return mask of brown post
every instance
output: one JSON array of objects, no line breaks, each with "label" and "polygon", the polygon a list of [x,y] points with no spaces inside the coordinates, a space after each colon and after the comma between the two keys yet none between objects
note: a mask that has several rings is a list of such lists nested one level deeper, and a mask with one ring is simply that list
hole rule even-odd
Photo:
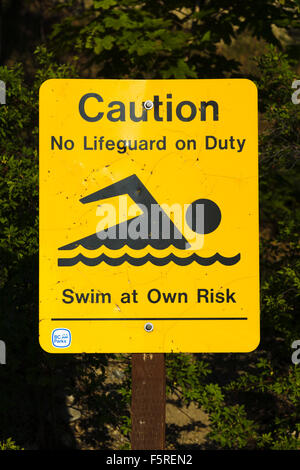
[{"label": "brown post", "polygon": [[153,354],[147,353],[141,354],[132,354],[132,393],[131,416],[132,421],[131,446],[131,450],[165,450],[165,413],[166,401],[165,392],[166,388],[165,365],[164,353],[157,353]]}]

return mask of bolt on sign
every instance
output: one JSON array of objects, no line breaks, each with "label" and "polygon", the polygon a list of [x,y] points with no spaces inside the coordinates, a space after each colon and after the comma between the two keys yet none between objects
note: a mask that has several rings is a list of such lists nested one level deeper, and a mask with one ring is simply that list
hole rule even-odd
[{"label": "bolt on sign", "polygon": [[40,342],[43,349],[51,353],[168,352],[247,352],[256,348],[259,342],[259,279],[257,89],[251,81],[243,79],[199,80],[131,80],[52,79],[41,84],[40,95]]}]

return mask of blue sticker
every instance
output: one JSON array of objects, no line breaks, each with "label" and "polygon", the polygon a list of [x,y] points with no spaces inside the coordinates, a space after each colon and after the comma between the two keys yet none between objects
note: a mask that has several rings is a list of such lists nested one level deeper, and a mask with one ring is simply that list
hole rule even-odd
[{"label": "blue sticker", "polygon": [[54,329],[52,332],[52,344],[54,347],[61,348],[66,348],[70,346],[71,342],[71,333],[69,329],[63,328],[59,328],[61,329]]}]

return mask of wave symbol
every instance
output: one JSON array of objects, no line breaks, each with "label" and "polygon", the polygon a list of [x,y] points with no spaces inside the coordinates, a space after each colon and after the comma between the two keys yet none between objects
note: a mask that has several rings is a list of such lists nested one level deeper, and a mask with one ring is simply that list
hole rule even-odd
[{"label": "wave symbol", "polygon": [[80,262],[88,266],[96,266],[103,262],[111,266],[119,266],[126,262],[133,266],[142,266],[149,262],[157,266],[164,266],[171,262],[172,262],[179,266],[187,266],[194,262],[203,266],[209,266],[213,264],[217,261],[221,264],[227,266],[232,266],[240,261],[240,253],[232,257],[224,257],[218,253],[208,258],[201,257],[195,254],[195,253],[188,257],[180,258],[172,253],[167,256],[161,258],[148,254],[143,257],[135,258],[127,254],[125,254],[118,258],[112,258],[104,254],[94,258],[89,258],[79,253],[75,258],[58,258],[58,266],[73,266]]}]

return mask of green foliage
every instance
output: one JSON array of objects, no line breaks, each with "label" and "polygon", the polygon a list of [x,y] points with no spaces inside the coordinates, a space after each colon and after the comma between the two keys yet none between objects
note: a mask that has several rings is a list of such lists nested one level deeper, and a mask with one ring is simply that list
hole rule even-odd
[{"label": "green foliage", "polygon": [[271,48],[269,53],[258,61],[261,76],[259,81],[260,87],[260,106],[264,109],[267,126],[261,137],[260,143],[261,161],[260,196],[261,206],[261,224],[263,229],[261,238],[262,248],[262,259],[264,270],[262,274],[262,287],[264,315],[266,319],[264,326],[267,336],[282,337],[288,344],[300,334],[299,322],[296,313],[299,306],[299,267],[299,240],[300,218],[299,198],[300,176],[299,168],[300,146],[299,132],[300,112],[300,106],[294,105],[291,100],[292,89],[291,85],[295,77],[285,55]]},{"label": "green foliage", "polygon": [[166,354],[166,371],[168,379],[167,386],[167,392],[170,393],[174,391],[180,391],[183,393],[185,401],[189,402],[195,400],[199,400],[202,393],[202,381],[211,371],[208,364],[201,360],[196,360],[193,356],[185,354]]},{"label": "green foliage", "polygon": [[61,49],[73,51],[74,47],[88,68],[92,65],[96,67],[97,75],[106,78],[177,78],[218,77],[237,69],[238,63],[225,57],[217,48],[220,41],[230,44],[233,39],[247,28],[257,38],[261,37],[274,44],[279,45],[272,28],[272,24],[279,26],[296,26],[300,23],[295,10],[297,4],[293,1],[287,1],[279,7],[269,0],[251,2],[219,1],[209,0],[201,4],[188,0],[142,2],[138,0],[124,0],[120,2],[112,0],[94,1],[80,8],[78,0],[63,3],[59,2],[60,12],[64,12],[65,18],[55,25],[50,44],[59,53]]},{"label": "green foliage", "polygon": [[24,450],[13,441],[12,438],[9,438],[4,441],[0,442],[0,450]]},{"label": "green foliage", "polygon": [[38,220],[37,216],[38,200],[38,157],[37,150],[38,128],[38,103],[37,99],[39,86],[45,79],[55,77],[60,78],[74,76],[74,70],[66,65],[59,66],[54,63],[52,54],[46,52],[45,48],[38,48],[36,52],[37,62],[37,69],[36,78],[33,87],[26,86],[22,67],[19,63],[11,69],[0,67],[0,79],[7,83],[7,101],[9,105],[1,106],[0,113],[0,131],[1,135],[0,156],[0,251],[9,261],[8,265],[18,262],[26,257],[37,253],[38,245]]},{"label": "green foliage", "polygon": [[201,408],[209,414],[211,431],[208,437],[214,442],[221,447],[232,448],[236,449],[245,447],[253,437],[253,433],[255,429],[255,425],[253,421],[248,419],[243,405],[227,405],[223,391],[219,384],[209,382],[212,371],[207,363],[200,359],[187,354],[175,355],[167,354],[167,368],[169,392],[174,391],[179,392],[181,397],[187,404],[191,401],[195,401]]},{"label": "green foliage", "polygon": [[212,430],[210,434],[210,438],[222,447],[228,448],[241,449],[247,447],[254,438],[255,428],[255,423],[251,420],[247,419],[247,414],[243,405],[224,406],[223,402],[221,405],[211,412],[210,415]]}]

